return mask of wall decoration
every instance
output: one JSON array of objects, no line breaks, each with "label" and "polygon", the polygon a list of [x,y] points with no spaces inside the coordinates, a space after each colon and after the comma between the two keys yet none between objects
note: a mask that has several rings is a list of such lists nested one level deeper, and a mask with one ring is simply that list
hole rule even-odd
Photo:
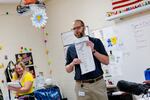
[{"label": "wall decoration", "polygon": [[33,65],[33,62],[32,53],[30,52],[26,53],[22,53],[18,54],[15,55],[16,59],[16,62],[20,62],[20,61],[24,62],[25,65]]},{"label": "wall decoration", "polygon": [[51,62],[49,59],[48,64],[50,67]]},{"label": "wall decoration", "polygon": [[44,50],[46,51],[46,55],[48,55],[49,51],[48,49]]},{"label": "wall decoration", "polygon": [[8,60],[8,56],[6,54],[4,57],[5,60]]},{"label": "wall decoration", "polygon": [[4,49],[3,48],[2,44],[1,46],[0,44],[0,50]]},{"label": "wall decoration", "polygon": [[32,48],[29,48],[29,51],[32,51]]},{"label": "wall decoration", "polygon": [[26,51],[28,51],[28,49],[26,48],[23,49]]},{"label": "wall decoration", "polygon": [[118,50],[121,49],[120,43],[123,42],[119,39],[121,38],[118,38],[118,36],[113,28],[114,27],[106,27],[106,28],[95,30],[92,32],[93,35],[98,38],[102,41],[107,51],[109,51],[113,49],[114,51],[114,49]]},{"label": "wall decoration", "polygon": [[107,39],[108,47],[110,47],[111,45],[111,47],[117,44],[117,37],[115,36],[112,37]]},{"label": "wall decoration", "polygon": [[32,74],[35,79],[36,76],[34,66],[28,66],[27,65],[26,70]]},{"label": "wall decoration", "polygon": [[25,52],[23,53],[27,52],[31,52],[32,50],[32,48],[27,48],[22,46],[22,48],[21,46],[19,52],[21,53]]},{"label": "wall decoration", "polygon": [[4,68],[4,66],[1,62],[0,65],[0,69]]},{"label": "wall decoration", "polygon": [[24,0],[24,5],[35,4],[37,0]]},{"label": "wall decoration", "polygon": [[47,15],[46,14],[45,10],[40,10],[38,11],[33,14],[31,19],[32,21],[33,26],[37,27],[35,28],[40,28],[45,26],[47,22],[46,19],[48,19]]},{"label": "wall decoration", "polygon": [[0,16],[9,15],[11,14],[8,12],[4,12],[6,13],[1,13]]},{"label": "wall decoration", "polygon": [[113,20],[113,19],[125,17],[125,16],[137,13],[142,12],[146,10],[149,10],[150,8],[150,0],[133,0],[127,1],[129,0],[121,0],[123,1],[117,0],[112,0],[112,11],[107,12],[107,16],[106,20]]},{"label": "wall decoration", "polygon": [[47,21],[45,21],[49,18],[46,16],[46,6],[43,0],[21,0],[17,7],[17,10],[18,14],[25,15],[32,15],[31,19],[32,21],[33,26],[37,27],[35,28],[40,28],[46,25]]},{"label": "wall decoration", "polygon": [[43,41],[45,48],[45,52],[47,60],[48,67],[49,66],[50,66],[52,62],[51,61],[49,55],[50,57],[50,55],[48,47],[48,32],[47,32],[45,27],[43,27],[42,26],[41,31],[43,34]]},{"label": "wall decoration", "polygon": [[[25,2],[29,0],[22,0],[21,0],[19,4],[18,4],[16,9],[18,13],[18,14],[23,15],[27,15],[25,14],[29,15],[33,13],[35,9],[33,8],[35,8],[38,9],[36,8],[41,9],[45,9],[45,2],[44,4],[43,0],[30,0],[28,1],[30,2]],[[31,3],[31,1],[32,1],[32,2]]]},{"label": "wall decoration", "polygon": [[20,53],[19,54],[15,54],[16,62],[23,62],[26,66],[26,70],[32,74],[35,79],[36,77],[36,66],[32,65],[34,64],[32,54],[31,50],[32,52],[32,48],[29,48],[21,46],[20,49]]}]

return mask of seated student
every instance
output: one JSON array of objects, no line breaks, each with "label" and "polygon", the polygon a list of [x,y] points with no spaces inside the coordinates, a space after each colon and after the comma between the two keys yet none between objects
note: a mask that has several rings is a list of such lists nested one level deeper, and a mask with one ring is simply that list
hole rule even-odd
[{"label": "seated student", "polygon": [[[136,95],[147,94],[149,92],[150,86],[150,80],[147,80],[142,83],[130,82],[131,81],[120,80],[119,82],[118,80],[117,87],[120,91],[124,91],[124,92]],[[146,84],[143,84],[144,83]]]},{"label": "seated student", "polygon": [[34,95],[33,90],[33,82],[34,80],[32,74],[27,71],[26,72],[26,68],[23,62],[20,62],[15,65],[15,70],[14,71],[12,80],[15,81],[19,81],[21,83],[22,87],[17,88],[19,87],[8,86],[8,89],[11,90],[16,91],[16,97],[19,97],[17,98],[27,95],[29,96],[29,100],[34,100],[33,95]]}]

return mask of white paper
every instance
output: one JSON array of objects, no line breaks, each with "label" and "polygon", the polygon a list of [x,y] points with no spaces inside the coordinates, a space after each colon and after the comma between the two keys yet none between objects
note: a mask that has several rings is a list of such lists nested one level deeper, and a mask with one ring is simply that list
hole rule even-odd
[{"label": "white paper", "polygon": [[16,81],[12,82],[8,82],[7,85],[9,86],[16,87],[20,88],[18,87],[22,87],[20,82]]},{"label": "white paper", "polygon": [[124,44],[121,38],[120,39],[117,33],[116,35],[116,30],[112,27],[106,27],[102,29],[93,30],[92,32],[94,35],[94,37],[99,38],[101,40],[105,47],[106,51],[115,50],[122,50]]},{"label": "white paper", "polygon": [[[112,51],[112,55],[108,56],[110,57],[110,64],[108,66],[110,67],[110,71],[112,76],[119,76],[123,75],[121,67],[123,63],[123,53],[118,51]],[[111,56],[114,56],[114,58],[112,57],[111,59]]]},{"label": "white paper", "polygon": [[[74,32],[75,31],[69,31],[67,32],[61,33],[61,37],[63,44],[64,47],[71,45],[69,44],[74,44],[77,39],[77,37],[75,37]],[[87,25],[85,28],[85,34],[88,35],[89,35],[89,29]]]},{"label": "white paper", "polygon": [[85,92],[79,91],[78,94],[78,96],[85,96]]},{"label": "white paper", "polygon": [[78,57],[81,61],[80,68],[81,66],[81,74],[85,74],[95,70],[95,65],[91,49],[89,46],[88,47],[86,42],[90,39],[87,37],[83,37],[81,38],[80,38],[76,41],[75,46],[77,53]]},{"label": "white paper", "polygon": [[61,36],[63,44],[63,46],[66,46],[72,44],[76,41],[77,38],[74,36],[74,32],[73,31],[69,31],[69,32],[62,33]]}]

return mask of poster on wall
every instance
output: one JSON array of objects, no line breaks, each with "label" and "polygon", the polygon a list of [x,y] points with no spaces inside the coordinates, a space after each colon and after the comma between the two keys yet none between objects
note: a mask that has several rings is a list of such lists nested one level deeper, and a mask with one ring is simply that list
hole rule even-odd
[{"label": "poster on wall", "polygon": [[36,76],[34,66],[28,66],[27,65],[26,70],[32,74],[35,79]]},{"label": "poster on wall", "polygon": [[120,44],[119,39],[113,28],[114,27],[107,27],[105,28],[92,31],[92,33],[94,36],[95,37],[100,39],[103,43],[107,51],[109,51],[113,49],[119,49],[119,42]]},{"label": "poster on wall", "polygon": [[22,53],[18,54],[15,55],[16,59],[16,62],[20,62],[20,61],[24,62],[25,65],[33,65],[33,60],[32,53],[30,52],[26,53]]},{"label": "poster on wall", "polygon": [[26,70],[32,74],[34,78],[36,77],[35,70],[33,64],[33,60],[32,53],[30,52],[26,52],[28,53],[20,53],[15,55],[16,59],[16,62],[20,62],[20,61],[24,62],[24,63],[26,66]]},{"label": "poster on wall", "polygon": [[74,35],[73,31],[69,31],[67,32],[61,33],[61,37],[64,49],[64,54],[66,57],[67,50],[70,45],[75,43],[76,39],[77,39]]},{"label": "poster on wall", "polygon": [[[77,40],[77,39],[74,34],[74,31],[72,30],[70,31],[69,31],[61,33],[62,44],[63,44],[64,50],[64,54],[66,57],[67,50],[70,45],[75,43]],[[89,28],[87,25],[85,28],[85,33],[86,35],[90,35],[89,32]]]}]

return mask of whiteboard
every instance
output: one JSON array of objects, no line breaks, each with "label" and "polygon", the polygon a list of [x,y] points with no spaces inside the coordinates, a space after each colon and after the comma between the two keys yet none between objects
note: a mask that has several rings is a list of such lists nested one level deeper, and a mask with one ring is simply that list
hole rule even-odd
[{"label": "whiteboard", "polygon": [[[135,17],[129,18],[125,20],[121,20],[116,23],[112,26],[106,27],[96,30],[94,30],[92,31],[95,37],[100,38],[104,45],[109,55],[110,49],[116,52],[115,54],[121,54],[121,63],[117,64],[120,66],[118,66],[119,70],[111,64],[108,65],[108,69],[110,68],[112,71],[112,69],[116,72],[117,76],[112,74],[111,72],[111,74],[116,82],[119,80],[124,80],[136,82],[142,82],[145,80],[144,71],[148,68],[150,68],[150,26],[150,14],[144,14]],[[115,45],[116,47],[113,46],[113,48],[108,47],[107,39],[111,38],[111,36],[113,36],[117,37],[117,45]],[[107,66],[103,66],[103,70],[107,68]],[[104,74],[105,76],[105,72],[104,70]],[[95,34],[96,32],[96,36]]]},{"label": "whiteboard", "polygon": [[120,37],[123,42],[123,44],[124,58],[123,63],[121,67],[122,67],[123,74],[122,79],[130,81],[139,82],[143,82],[145,79],[144,74],[144,70],[145,70],[150,67],[150,31],[150,14],[145,14],[145,15],[134,17],[130,19],[122,21],[121,21],[114,26],[115,32],[117,33],[118,37]]}]

